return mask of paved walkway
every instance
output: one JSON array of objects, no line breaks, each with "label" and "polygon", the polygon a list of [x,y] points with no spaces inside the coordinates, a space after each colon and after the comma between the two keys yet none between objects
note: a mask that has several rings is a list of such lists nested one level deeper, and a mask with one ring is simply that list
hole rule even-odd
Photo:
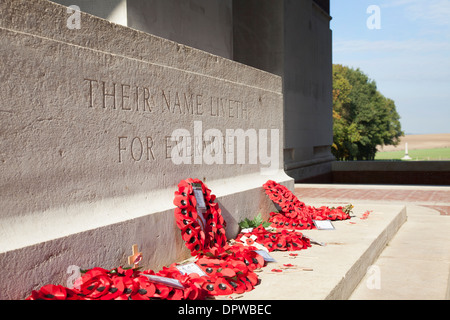
[{"label": "paved walkway", "polygon": [[335,202],[346,201],[354,201],[377,202],[403,204],[413,204],[428,207],[436,210],[442,215],[450,215],[450,187],[411,186],[405,186],[353,185],[334,185],[298,184],[296,187],[296,193],[301,200],[305,202],[305,199],[324,200],[324,199]]},{"label": "paved walkway", "polygon": [[390,299],[425,300],[431,299],[436,300],[450,299],[450,187],[408,186],[350,185],[334,185],[298,184],[295,191],[300,200],[306,203],[323,202],[331,204],[338,204],[354,203],[363,204],[401,204],[406,206],[408,220],[403,225],[358,286],[350,298],[364,300]]}]

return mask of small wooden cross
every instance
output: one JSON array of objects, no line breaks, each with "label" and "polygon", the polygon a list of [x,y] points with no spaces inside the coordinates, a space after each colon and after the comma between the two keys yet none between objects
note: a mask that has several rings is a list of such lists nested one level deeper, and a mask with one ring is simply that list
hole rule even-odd
[{"label": "small wooden cross", "polygon": [[133,265],[133,269],[135,269],[137,268],[139,263],[142,259],[142,253],[140,252],[138,252],[138,245],[136,244],[132,246],[132,251],[133,255],[128,257],[128,264]]}]

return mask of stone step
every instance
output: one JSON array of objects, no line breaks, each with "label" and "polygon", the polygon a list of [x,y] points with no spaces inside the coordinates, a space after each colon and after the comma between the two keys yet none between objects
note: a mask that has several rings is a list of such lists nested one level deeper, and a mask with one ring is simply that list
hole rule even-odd
[{"label": "stone step", "polygon": [[414,205],[407,205],[407,212],[408,220],[401,228],[374,264],[379,275],[378,283],[371,281],[370,275],[366,275],[350,297],[351,300],[450,300],[450,220],[448,216],[442,215],[439,211],[422,206]]},{"label": "stone step", "polygon": [[[298,255],[294,257],[289,255],[290,252],[272,252],[271,256],[277,261],[268,264],[259,274],[262,283],[252,291],[244,294],[238,299],[251,300],[339,300],[348,299],[371,267],[407,219],[405,206],[397,205],[361,204],[354,207],[353,211],[355,216],[350,220],[332,222],[336,230],[304,230],[303,234],[318,242],[325,243],[325,246],[314,245],[306,250],[296,251]],[[328,204],[322,203],[307,203],[316,207]],[[292,268],[284,268],[287,263],[295,266]],[[274,269],[281,269],[283,272],[275,272]],[[365,219],[366,212],[370,212]]]}]

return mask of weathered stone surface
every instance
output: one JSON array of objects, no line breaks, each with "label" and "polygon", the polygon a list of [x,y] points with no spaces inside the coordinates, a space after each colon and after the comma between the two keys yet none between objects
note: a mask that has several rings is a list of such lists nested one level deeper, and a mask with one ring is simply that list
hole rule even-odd
[{"label": "weathered stone surface", "polygon": [[[68,29],[66,23],[68,15],[65,7],[46,1],[28,1],[9,0],[0,2],[0,118],[1,226],[0,261],[2,289],[0,299],[22,299],[33,289],[48,283],[66,283],[68,266],[113,268],[125,264],[133,243],[137,243],[144,254],[143,267],[158,269],[163,265],[188,257],[173,219],[173,194],[179,181],[190,177],[202,179],[216,194],[228,225],[227,234],[231,237],[237,233],[237,221],[260,213],[267,214],[272,208],[261,187],[269,178],[293,187],[293,181],[283,172],[283,102],[280,77],[252,68],[85,14],[81,14],[81,29]],[[235,146],[234,157],[222,151],[208,155],[207,133],[218,137],[239,129],[257,138],[244,149]],[[174,151],[182,145],[170,139],[177,129],[189,135],[193,150],[201,151],[183,159],[186,163],[177,165]],[[239,164],[240,151],[245,152],[243,161]],[[268,148],[267,152],[261,152],[261,146]],[[270,172],[260,170],[271,166]]]},{"label": "weathered stone surface", "polygon": [[330,28],[329,1],[319,1],[303,0],[299,1],[255,0],[233,2],[234,44],[234,60],[280,75],[283,79],[285,140],[284,147],[285,172],[299,182],[313,181],[317,182],[331,175],[331,163],[335,160],[331,152],[331,146],[333,142],[332,117],[332,36]]}]

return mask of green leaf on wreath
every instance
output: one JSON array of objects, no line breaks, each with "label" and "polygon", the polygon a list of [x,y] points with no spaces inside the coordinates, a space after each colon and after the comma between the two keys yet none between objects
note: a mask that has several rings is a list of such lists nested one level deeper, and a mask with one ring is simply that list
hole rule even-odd
[{"label": "green leaf on wreath", "polygon": [[250,220],[247,218],[240,222],[239,225],[241,228],[242,229],[252,228],[256,228],[260,226],[261,225],[265,228],[270,226],[272,224],[271,223],[266,221],[265,223],[262,218],[261,213],[260,213],[252,220]]}]

